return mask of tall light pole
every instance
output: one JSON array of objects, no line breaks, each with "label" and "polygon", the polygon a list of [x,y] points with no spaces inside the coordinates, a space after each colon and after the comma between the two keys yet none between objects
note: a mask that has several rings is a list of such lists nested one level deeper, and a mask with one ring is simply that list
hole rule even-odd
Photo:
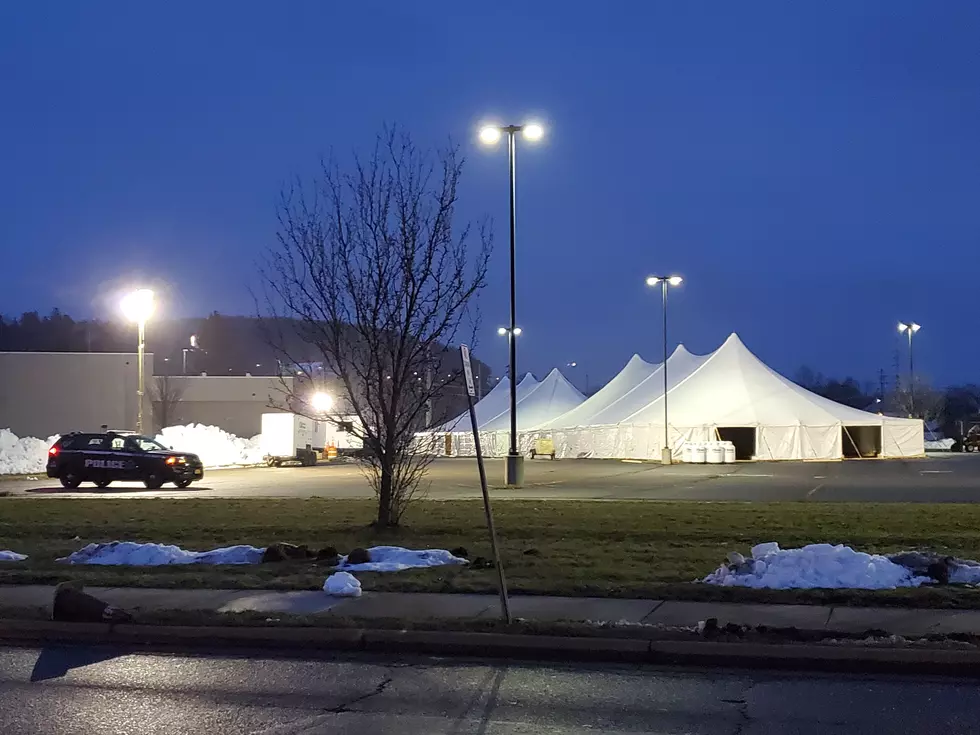
[{"label": "tall light pole", "polygon": [[482,128],[479,135],[481,141],[487,145],[495,145],[505,133],[508,140],[510,211],[510,314],[509,337],[510,419],[510,444],[505,467],[505,484],[509,486],[518,486],[522,484],[523,476],[523,457],[518,451],[517,435],[516,394],[516,377],[517,369],[515,336],[519,334],[516,324],[516,160],[517,133],[522,133],[525,139],[533,142],[541,139],[544,133],[543,127],[535,122],[519,125],[489,125]]},{"label": "tall light pole", "polygon": [[679,286],[683,281],[683,277],[676,276],[649,276],[646,280],[647,286],[653,287],[659,284],[662,286],[663,312],[663,399],[665,436],[662,451],[662,464],[672,464],[672,451],[670,447],[669,436],[668,409],[667,403],[668,397],[668,364],[667,298],[668,286]]},{"label": "tall light pole", "polygon": [[138,327],[138,400],[137,433],[142,435],[144,428],[143,414],[144,410],[145,380],[145,328],[146,322],[153,313],[155,307],[153,290],[147,289],[138,289],[124,296],[121,304],[122,310],[126,318],[137,323]]},{"label": "tall light pole", "polygon": [[910,417],[914,416],[915,410],[914,364],[913,359],[913,335],[917,333],[922,327],[914,322],[910,322],[906,323],[900,322],[898,326],[899,333],[907,333],[908,337],[909,353],[910,389]]}]

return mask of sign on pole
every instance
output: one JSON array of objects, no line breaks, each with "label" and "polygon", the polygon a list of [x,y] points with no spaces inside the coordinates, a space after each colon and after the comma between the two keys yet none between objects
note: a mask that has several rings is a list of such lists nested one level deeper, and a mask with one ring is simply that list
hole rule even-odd
[{"label": "sign on pole", "polygon": [[486,517],[494,561],[497,571],[502,615],[508,624],[512,621],[504,571],[499,552],[488,490],[486,475],[474,405],[475,389],[468,345],[461,345],[460,350],[464,373],[466,379],[468,408],[474,439],[476,454]]}]

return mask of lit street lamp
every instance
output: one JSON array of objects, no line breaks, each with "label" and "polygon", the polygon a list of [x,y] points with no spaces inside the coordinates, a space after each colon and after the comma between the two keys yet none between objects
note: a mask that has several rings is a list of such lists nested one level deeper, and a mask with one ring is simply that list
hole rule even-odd
[{"label": "lit street lamp", "polygon": [[668,286],[679,286],[683,281],[683,277],[676,276],[651,276],[646,279],[647,286],[653,287],[659,284],[662,286],[663,302],[663,385],[664,427],[665,431],[664,444],[662,451],[662,464],[668,465],[672,463],[672,453],[669,440],[667,397],[668,387],[667,362],[668,356],[667,307],[667,296]]},{"label": "lit street lamp", "polygon": [[137,433],[142,434],[144,429],[143,420],[145,385],[144,357],[145,353],[145,325],[148,318],[153,314],[155,306],[153,290],[148,289],[138,289],[128,294],[122,299],[121,308],[126,318],[137,323],[138,327],[138,400]]},{"label": "lit street lamp", "polygon": [[[516,325],[516,272],[515,257],[516,221],[515,217],[516,201],[516,161],[517,133],[521,133],[525,139],[532,142],[540,140],[544,133],[543,127],[535,122],[529,124],[501,126],[489,125],[482,128],[479,134],[480,141],[487,145],[495,145],[505,133],[508,139],[510,199],[510,322],[509,331],[512,337],[521,333]],[[505,484],[509,486],[520,486],[523,478],[523,456],[519,454],[517,445],[516,384],[517,365],[516,358],[516,341],[509,338],[510,416],[510,444],[505,467]]]},{"label": "lit street lamp", "polygon": [[910,417],[914,416],[915,408],[914,368],[913,355],[913,335],[917,333],[922,327],[914,322],[905,323],[901,322],[898,325],[898,330],[900,334],[907,333],[908,337],[909,352],[910,390]]},{"label": "lit street lamp", "polygon": [[317,392],[313,394],[310,404],[318,414],[325,414],[330,411],[333,406],[333,398],[329,394],[322,392]]}]

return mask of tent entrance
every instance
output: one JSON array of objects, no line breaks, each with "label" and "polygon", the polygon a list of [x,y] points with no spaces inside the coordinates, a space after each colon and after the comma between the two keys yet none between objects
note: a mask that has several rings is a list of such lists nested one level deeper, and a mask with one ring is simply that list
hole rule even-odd
[{"label": "tent entrance", "polygon": [[755,427],[721,427],[716,429],[720,441],[725,441],[730,442],[735,445],[736,457],[737,460],[752,460],[756,455],[756,435],[757,431]]},{"label": "tent entrance", "polygon": [[879,457],[882,452],[882,426],[841,426],[841,445],[844,459],[867,458]]}]

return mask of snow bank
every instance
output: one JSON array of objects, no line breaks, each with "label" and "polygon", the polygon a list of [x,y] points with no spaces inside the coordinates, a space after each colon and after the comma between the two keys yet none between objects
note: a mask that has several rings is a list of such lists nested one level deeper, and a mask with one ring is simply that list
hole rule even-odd
[{"label": "snow bank", "polygon": [[738,554],[730,555],[731,564],[724,564],[702,581],[709,584],[758,588],[781,589],[844,588],[853,589],[891,589],[899,587],[916,587],[932,580],[927,577],[917,576],[909,569],[893,562],[884,556],[859,552],[845,545],[813,544],[801,548],[781,550],[775,542],[753,546],[751,559],[744,559]]},{"label": "snow bank", "polygon": [[924,447],[925,451],[950,451],[956,440],[947,437],[946,439],[936,440],[928,440],[924,441]]},{"label": "snow bank", "polygon": [[0,562],[18,561],[22,561],[28,558],[26,555],[21,554],[8,550],[0,550]]},{"label": "snow bank", "polygon": [[327,578],[323,586],[323,590],[328,594],[335,596],[356,597],[361,596],[362,592],[360,581],[350,573],[341,571],[333,574]]},{"label": "snow bank", "polygon": [[424,550],[417,551],[395,546],[378,546],[367,549],[372,562],[355,564],[347,564],[347,556],[342,556],[338,569],[354,571],[394,572],[412,568],[424,568],[445,565],[459,565],[468,564],[467,560],[452,555],[449,551],[436,549]]},{"label": "snow bank", "polygon": [[19,438],[8,429],[0,429],[0,474],[28,474],[43,473],[46,469],[48,448],[58,439],[57,435],[45,440],[32,437]]},{"label": "snow bank", "polygon": [[264,549],[243,545],[221,548],[203,552],[187,551],[176,546],[150,543],[119,542],[100,544],[90,544],[66,557],[58,560],[72,564],[154,566],[178,564],[254,564],[261,562]]},{"label": "snow bank", "polygon": [[255,464],[261,463],[263,454],[258,436],[248,439],[244,439],[224,431],[218,427],[199,424],[165,427],[156,438],[158,442],[176,451],[183,451],[197,454],[206,467],[218,467]]}]

